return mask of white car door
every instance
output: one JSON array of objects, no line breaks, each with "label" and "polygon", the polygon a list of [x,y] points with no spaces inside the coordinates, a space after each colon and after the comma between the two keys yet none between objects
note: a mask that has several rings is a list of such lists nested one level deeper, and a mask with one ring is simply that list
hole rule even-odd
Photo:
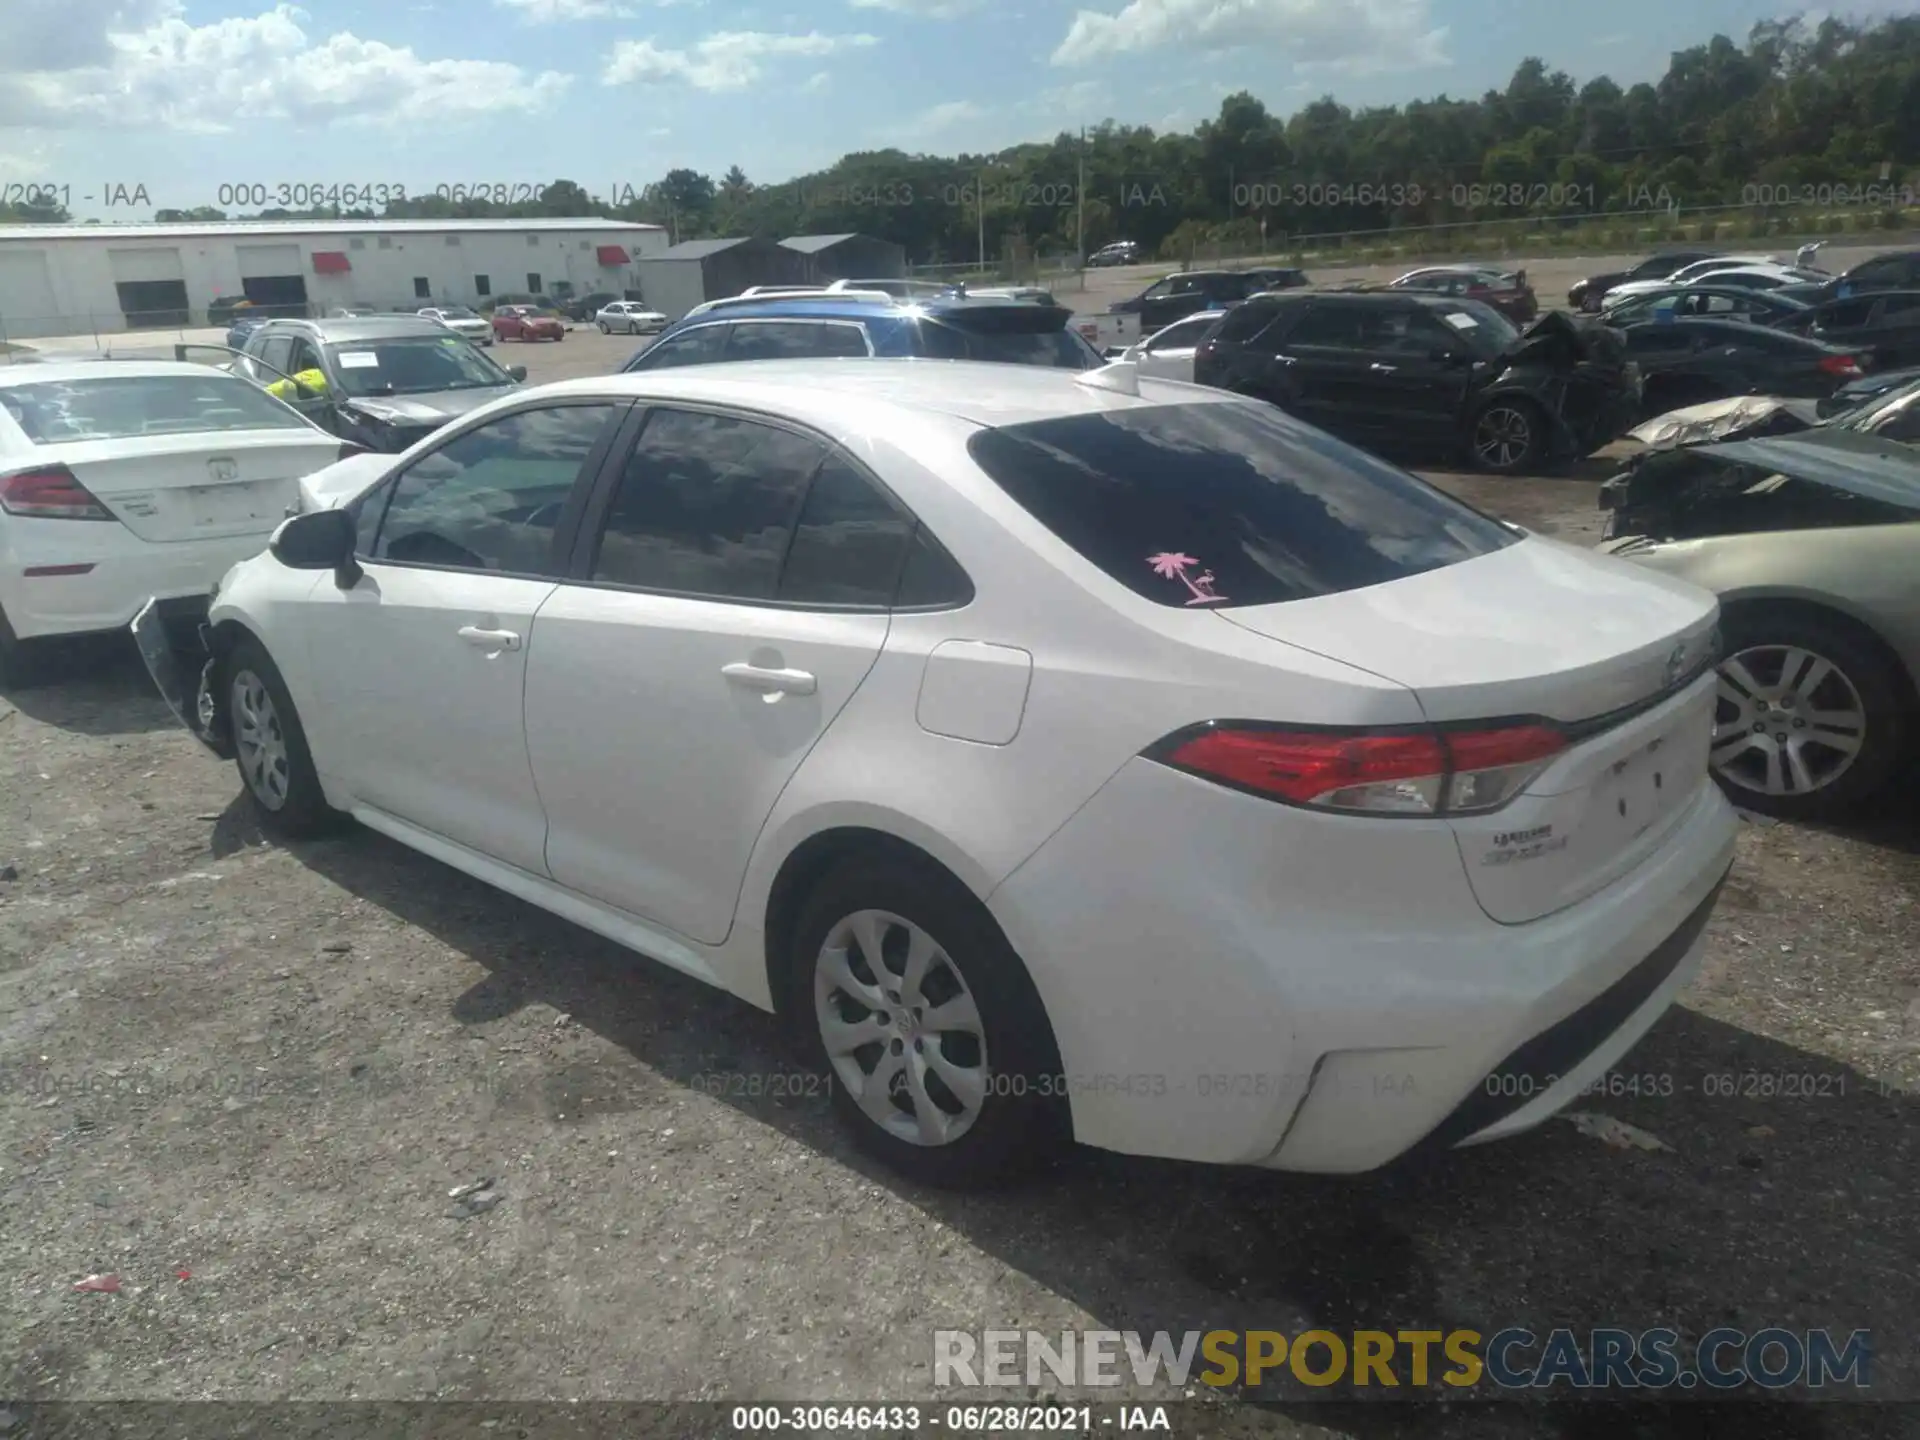
[{"label": "white car door", "polygon": [[1208,312],[1174,323],[1135,347],[1129,354],[1142,374],[1154,377],[1192,382],[1196,349],[1204,336],[1221,317],[1217,312]]},{"label": "white car door", "polygon": [[534,874],[543,874],[546,824],[527,754],[523,705],[526,665],[537,613],[565,566],[558,553],[570,548],[564,524],[585,500],[585,487],[628,407],[621,401],[587,399],[526,407],[469,428],[411,460],[356,506],[363,574],[346,592],[325,578],[308,602],[310,665],[322,707],[309,727],[317,768],[355,800]]},{"label": "white car door", "polygon": [[605,473],[576,572],[542,607],[529,660],[526,715],[533,772],[548,818],[547,864],[554,879],[582,893],[709,945],[726,939],[753,844],[784,786],[865,678],[885,641],[894,588],[914,537],[914,522],[860,470],[812,434],[715,410],[653,408],[624,464]]}]

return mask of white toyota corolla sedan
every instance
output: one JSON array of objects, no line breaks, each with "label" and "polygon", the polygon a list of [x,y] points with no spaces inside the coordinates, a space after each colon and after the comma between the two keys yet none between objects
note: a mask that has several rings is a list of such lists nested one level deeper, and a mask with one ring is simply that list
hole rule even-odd
[{"label": "white toyota corolla sedan", "polygon": [[190,726],[230,754],[266,819],[297,835],[345,816],[793,1021],[857,1135],[896,1167],[940,1184],[984,1183],[1060,1152],[1070,1139],[1123,1152],[1321,1172],[1363,1172],[1412,1150],[1492,1140],[1537,1125],[1616,1063],[1688,981],[1733,850],[1734,817],[1708,775],[1717,602],[1702,589],[1508,527],[1262,403],[1113,366],[1086,374],[918,359],[736,364],[580,379],[513,394],[396,456],[359,456],[311,479],[314,505],[226,577],[213,604],[200,705],[148,633],[155,676]]}]

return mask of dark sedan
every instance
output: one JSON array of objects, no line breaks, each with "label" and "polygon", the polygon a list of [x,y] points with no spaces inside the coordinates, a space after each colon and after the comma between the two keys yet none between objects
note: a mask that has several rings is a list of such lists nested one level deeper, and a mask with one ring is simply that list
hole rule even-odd
[{"label": "dark sedan", "polygon": [[1645,414],[1658,415],[1686,406],[1737,395],[1759,394],[1820,399],[1863,374],[1865,370],[1856,352],[1771,328],[1735,320],[1678,319],[1626,327],[1627,351],[1642,371]]},{"label": "dark sedan", "polygon": [[1807,302],[1783,295],[1780,290],[1757,290],[1705,282],[1691,285],[1677,285],[1633,296],[1603,311],[1607,324],[1623,327],[1650,321],[1680,318],[1722,318],[1783,327],[1812,312]]},{"label": "dark sedan", "polygon": [[1391,282],[1388,288],[1409,290],[1485,303],[1517,325],[1526,325],[1537,317],[1539,309],[1535,293],[1527,281],[1524,271],[1506,272],[1493,267],[1464,264],[1422,268],[1403,275]]},{"label": "dark sedan", "polygon": [[1624,355],[1618,331],[1554,313],[1521,332],[1494,310],[1476,302],[1392,290],[1258,296],[1231,310],[1195,352],[1195,381],[1268,400],[1302,420],[1359,445],[1453,457],[1463,453],[1481,468],[1500,473],[1521,472],[1553,459],[1585,456],[1615,438],[1638,418],[1637,375]]},{"label": "dark sedan", "polygon": [[1814,306],[1795,316],[1776,322],[1778,328],[1848,348],[1869,359],[1875,369],[1892,369],[1920,364],[1920,290],[1871,292]]},{"label": "dark sedan", "polygon": [[1569,303],[1574,309],[1590,313],[1600,310],[1602,298],[1613,287],[1627,282],[1665,279],[1683,267],[1701,260],[1714,258],[1722,252],[1712,250],[1676,250],[1655,253],[1625,271],[1596,274],[1576,282],[1569,290]]}]

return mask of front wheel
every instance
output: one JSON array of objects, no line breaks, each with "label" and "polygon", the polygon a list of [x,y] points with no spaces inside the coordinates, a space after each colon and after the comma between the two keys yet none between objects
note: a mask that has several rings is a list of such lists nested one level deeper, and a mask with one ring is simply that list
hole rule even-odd
[{"label": "front wheel", "polygon": [[228,712],[237,768],[263,826],[295,838],[318,835],[334,827],[342,817],[325,800],[300,721],[281,674],[261,644],[250,638],[237,643],[225,666]]},{"label": "front wheel", "polygon": [[598,329],[603,335],[607,335],[611,333],[608,323],[604,321],[597,321],[596,324]]},{"label": "front wheel", "polygon": [[1481,469],[1500,474],[1520,473],[1537,465],[1544,455],[1546,447],[1546,418],[1535,406],[1522,401],[1501,399],[1488,404],[1474,419],[1470,435],[1470,451],[1473,462]]},{"label": "front wheel", "polygon": [[1771,606],[1734,609],[1723,623],[1725,658],[1721,664],[1711,756],[1714,775],[1734,803],[1786,819],[1829,820],[1846,817],[1886,787],[1906,757],[1913,718],[1897,661],[1851,628],[1819,615]]},{"label": "front wheel", "polygon": [[830,873],[807,900],[795,926],[790,1009],[816,1063],[829,1074],[834,1109],[862,1148],[918,1181],[953,1188],[974,1188],[1004,1182],[1043,1167],[1070,1148],[1071,1127],[1056,1046],[1032,980],[988,913],[950,877],[890,858],[852,860]]}]

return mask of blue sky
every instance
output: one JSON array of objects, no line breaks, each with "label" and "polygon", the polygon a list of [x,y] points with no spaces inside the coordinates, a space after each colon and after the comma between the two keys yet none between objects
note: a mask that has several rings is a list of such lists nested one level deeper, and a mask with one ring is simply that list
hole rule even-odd
[{"label": "blue sky", "polygon": [[[1245,87],[1283,114],[1326,92],[1355,107],[1502,86],[1522,57],[1538,55],[1582,81],[1604,72],[1625,83],[1658,77],[1669,53],[1721,31],[1741,40],[1755,21],[1792,12],[1761,0],[1614,0],[1606,5],[1533,0],[809,0],[314,0],[304,8],[230,0],[0,0],[0,197],[19,185],[65,186],[77,215],[124,220],[148,218],[145,206],[110,202],[111,187],[142,188],[154,207],[220,203],[222,184],[405,185],[411,194],[443,185],[535,185],[564,175],[601,194],[641,187],[680,165],[719,175],[736,163],[759,184],[791,178],[857,149],[987,151],[1108,118],[1183,130],[1216,110],[1221,96]],[[1910,11],[1913,0],[1869,0],[1848,12]]]}]

